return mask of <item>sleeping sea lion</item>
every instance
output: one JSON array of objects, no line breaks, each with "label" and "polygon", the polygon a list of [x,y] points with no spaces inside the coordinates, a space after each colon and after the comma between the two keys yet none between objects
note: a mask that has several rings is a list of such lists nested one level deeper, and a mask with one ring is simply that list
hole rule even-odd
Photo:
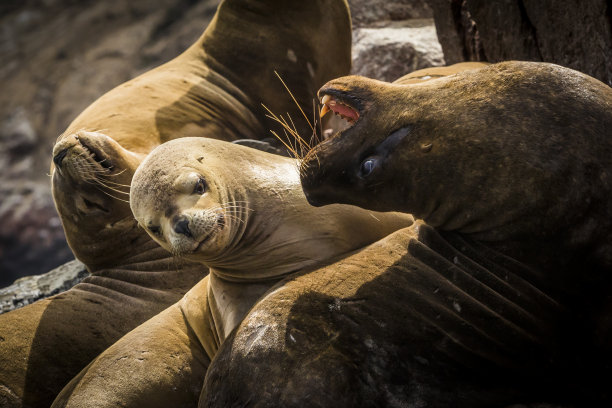
[{"label": "sleeping sea lion", "polygon": [[171,407],[196,405],[206,369],[219,346],[261,296],[272,287],[296,272],[315,268],[321,264],[362,247],[412,223],[412,216],[399,213],[377,213],[346,205],[334,205],[318,208],[310,206],[303,195],[299,181],[298,164],[296,160],[217,140],[197,138],[183,138],[160,145],[139,166],[133,178],[130,199],[131,207],[138,222],[161,246],[175,255],[209,266],[210,274],[187,293],[181,301],[132,331],[102,353],[60,393],[52,407]]},{"label": "sleeping sea lion", "polygon": [[[342,202],[373,209],[408,211],[428,222],[398,232],[345,259],[297,278],[260,301],[221,347],[208,371],[200,406],[304,406],[434,406],[485,407],[544,402],[575,406],[610,406],[610,348],[610,257],[612,210],[610,180],[612,157],[612,89],[588,76],[550,64],[508,62],[411,85],[390,84],[358,77],[347,77],[330,82],[319,91],[327,108],[352,120],[352,126],[316,147],[301,164],[301,183],[310,202],[317,205]],[[289,304],[281,315],[267,312]],[[336,288],[315,284],[338,280]],[[269,379],[264,385],[255,378]]]},{"label": "sleeping sea lion", "polygon": [[60,137],[53,150],[52,181],[54,199],[69,243],[76,257],[86,264],[92,276],[66,293],[0,316],[0,406],[48,406],[63,386],[100,352],[136,326],[180,299],[208,271],[199,264],[176,260],[150,239],[133,218],[127,202],[129,184],[137,164],[157,145],[171,139],[187,136],[198,136],[228,140],[267,137],[271,122],[261,106],[262,101],[272,112],[281,113],[289,109],[298,129],[300,112],[275,75],[276,70],[308,114],[316,89],[327,80],[349,72],[351,34],[348,7],[345,0],[295,1],[249,1],[227,0],[222,2],[212,22],[198,41],[177,58],[113,89],[84,110]]}]

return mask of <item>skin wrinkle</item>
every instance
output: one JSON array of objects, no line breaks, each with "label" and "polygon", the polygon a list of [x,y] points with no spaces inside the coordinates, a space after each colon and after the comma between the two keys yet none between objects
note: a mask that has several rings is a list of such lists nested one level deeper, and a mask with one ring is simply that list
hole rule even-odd
[{"label": "skin wrinkle", "polygon": [[[222,316],[232,316],[246,302],[242,315],[263,292],[288,274],[307,267],[311,267],[327,258],[359,247],[384,231],[397,228],[410,220],[409,215],[387,214],[370,217],[371,211],[331,207],[327,209],[316,210],[306,204],[299,188],[293,160],[271,155],[240,146],[209,140],[184,138],[159,147],[144,161],[135,174],[132,191],[132,210],[141,224],[146,224],[146,219],[160,219],[162,225],[182,214],[190,214],[189,229],[196,235],[192,238],[164,229],[165,239],[150,235],[171,252],[183,246],[181,240],[200,240],[199,236],[209,236],[210,232],[194,230],[193,224],[210,213],[210,208],[224,207],[226,197],[249,203],[249,211],[242,212],[244,219],[226,224],[225,228],[214,233],[197,252],[182,254],[189,260],[202,262],[212,268],[209,291],[216,292],[208,297],[222,303],[219,307],[211,304],[211,308]],[[148,181],[161,167],[172,170],[166,184],[179,180],[185,172],[194,172],[215,187],[192,199],[192,188],[186,187],[185,191],[164,187],[164,179],[156,179],[161,188],[154,194],[149,194]],[[238,320],[238,315],[226,322],[227,317],[214,318],[223,322],[216,332],[228,334]],[[253,299],[243,299],[235,287],[245,292],[261,282],[266,284],[255,291]],[[348,222],[360,223],[359,234],[348,234],[340,229]],[[218,159],[224,153],[234,158],[230,163]],[[176,209],[171,215],[166,211],[170,206]],[[204,159],[199,150],[209,152]]]},{"label": "skin wrinkle", "polygon": [[[261,300],[220,348],[207,376],[199,407],[241,405],[250,400],[261,406],[281,402],[285,406],[354,406],[356,401],[372,401],[375,406],[387,406],[393,401],[421,401],[431,406],[486,407],[538,401],[597,406],[609,403],[599,372],[609,369],[610,348],[591,341],[601,326],[603,338],[610,338],[610,325],[597,326],[598,314],[605,315],[610,281],[605,273],[610,268],[610,215],[609,188],[591,175],[593,166],[606,174],[611,167],[612,147],[609,139],[611,90],[583,74],[549,64],[508,62],[414,85],[389,84],[353,76],[334,80],[323,87],[320,94],[343,98],[359,110],[359,118],[352,126],[318,145],[304,157],[300,171],[302,186],[311,203],[320,206],[343,202],[378,210],[400,210],[415,213],[429,223],[400,231],[325,267],[301,274]],[[392,132],[404,126],[414,126],[412,131],[369,178],[359,177],[359,166]],[[280,328],[282,338],[253,342],[253,327],[263,324]],[[367,336],[387,354],[372,356],[372,350],[358,341]],[[338,299],[365,298],[369,301],[351,308]],[[263,364],[268,382],[256,381]],[[261,314],[262,310],[280,310],[278,315]],[[427,359],[429,366],[414,361],[416,356]],[[400,377],[405,387],[393,387]]]}]

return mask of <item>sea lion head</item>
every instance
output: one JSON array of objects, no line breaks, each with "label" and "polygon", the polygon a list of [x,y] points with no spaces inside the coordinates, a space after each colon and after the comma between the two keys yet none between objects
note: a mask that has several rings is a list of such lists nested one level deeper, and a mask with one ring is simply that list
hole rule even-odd
[{"label": "sea lion head", "polygon": [[195,155],[188,145],[166,143],[155,150],[144,161],[135,174],[132,183],[133,188],[130,195],[130,203],[134,216],[151,237],[164,248],[175,255],[201,261],[211,254],[219,253],[220,248],[227,247],[231,238],[229,231],[241,228],[238,214],[244,209],[239,202],[232,201],[228,205],[228,200],[235,200],[236,196],[228,197],[227,191],[216,174],[225,167],[215,155],[205,154]]},{"label": "sea lion head", "polygon": [[[127,150],[105,133],[81,130],[83,131],[69,132],[62,135],[54,147],[51,173],[53,197],[64,228],[69,245],[82,261],[89,266],[104,262],[99,255],[105,244],[110,248],[118,248],[114,231],[119,229],[127,239],[131,231],[138,232],[127,203],[129,196],[129,185],[132,175],[143,156]],[[112,238],[112,242],[105,243],[105,237]]]},{"label": "sea lion head", "polygon": [[609,134],[612,123],[612,90],[604,84],[579,72],[551,64],[512,61],[417,84],[404,85],[351,76],[329,81],[318,93],[327,108],[347,118],[353,125],[315,147],[301,163],[301,181],[305,193],[311,204],[348,203],[380,211],[392,210],[409,212],[440,229],[468,233],[485,240],[499,240],[522,234],[527,237],[550,238],[562,230],[570,233],[563,238],[574,243],[601,242],[612,209],[608,195],[612,188],[612,139]]},{"label": "sea lion head", "polygon": [[209,266],[219,274],[232,279],[268,278],[295,271],[364,246],[412,223],[412,216],[396,213],[379,214],[352,206],[336,205],[318,208],[309,205],[301,189],[297,162],[293,159],[218,140],[195,138],[181,138],[161,145],[151,152],[135,172],[131,187],[130,204],[135,217],[148,234],[163,247],[174,254]]}]

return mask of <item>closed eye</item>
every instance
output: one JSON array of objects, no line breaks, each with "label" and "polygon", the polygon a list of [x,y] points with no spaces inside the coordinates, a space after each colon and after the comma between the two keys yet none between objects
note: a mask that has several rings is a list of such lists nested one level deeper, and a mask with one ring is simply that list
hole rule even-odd
[{"label": "closed eye", "polygon": [[148,228],[150,232],[156,236],[161,236],[161,228],[158,226],[149,226]]}]

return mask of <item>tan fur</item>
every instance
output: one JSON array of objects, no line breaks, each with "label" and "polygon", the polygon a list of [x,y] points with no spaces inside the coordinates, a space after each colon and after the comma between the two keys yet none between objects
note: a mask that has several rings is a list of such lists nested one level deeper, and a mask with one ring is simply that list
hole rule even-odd
[{"label": "tan fur", "polygon": [[[188,373],[201,373],[204,360],[213,358],[219,346],[263,294],[283,279],[299,271],[312,269],[366,245],[412,223],[412,216],[398,213],[377,213],[339,204],[316,209],[308,204],[300,188],[297,164],[295,160],[220,141],[197,138],[184,138],[161,145],[149,155],[135,173],[132,188],[131,206],[138,221],[163,248],[189,259],[210,267],[210,275],[188,292],[182,300],[169,310],[181,310],[184,322],[178,325],[173,311],[166,311],[128,334],[99,357],[60,395],[54,407],[81,407],[85,401],[99,407],[119,401],[126,406],[168,407],[193,397],[193,384],[201,384],[203,377]],[[208,211],[224,213],[224,227],[209,226],[208,230],[197,230],[198,216]],[[188,215],[191,237],[173,231],[176,218]],[[203,194],[193,192],[199,177],[203,177],[209,187]],[[137,371],[133,369],[134,359],[143,347],[148,351]],[[197,340],[179,341],[173,336],[176,331],[194,334]],[[171,354],[181,355],[176,366],[167,361],[168,347]],[[214,234],[194,252],[197,242],[210,234]],[[151,226],[161,226],[161,232],[151,232]],[[155,335],[141,335],[148,332],[151,326]],[[129,383],[122,380],[125,376],[133,377]],[[166,331],[155,330],[164,327]]]},{"label": "tan fur", "polygon": [[[324,81],[348,72],[350,65],[350,24],[348,6],[344,0],[322,0],[318,2],[225,0],[221,5],[214,20],[199,40],[177,58],[113,89],[84,110],[58,139],[53,152],[56,165],[52,165],[53,195],[68,241],[76,257],[85,263],[92,275],[75,288],[63,294],[10,313],[0,316],[0,406],[8,399],[11,406],[48,406],[63,386],[100,352],[136,326],[180,299],[208,271],[199,264],[176,260],[152,241],[134,220],[127,202],[130,182],[134,171],[144,156],[161,143],[184,136],[195,136],[228,140],[269,137],[270,122],[260,106],[262,102],[280,114],[289,109],[296,122],[299,112],[274,73],[276,69],[294,93],[298,102],[308,109],[315,91]],[[297,63],[287,57],[289,48],[296,55]]]}]

